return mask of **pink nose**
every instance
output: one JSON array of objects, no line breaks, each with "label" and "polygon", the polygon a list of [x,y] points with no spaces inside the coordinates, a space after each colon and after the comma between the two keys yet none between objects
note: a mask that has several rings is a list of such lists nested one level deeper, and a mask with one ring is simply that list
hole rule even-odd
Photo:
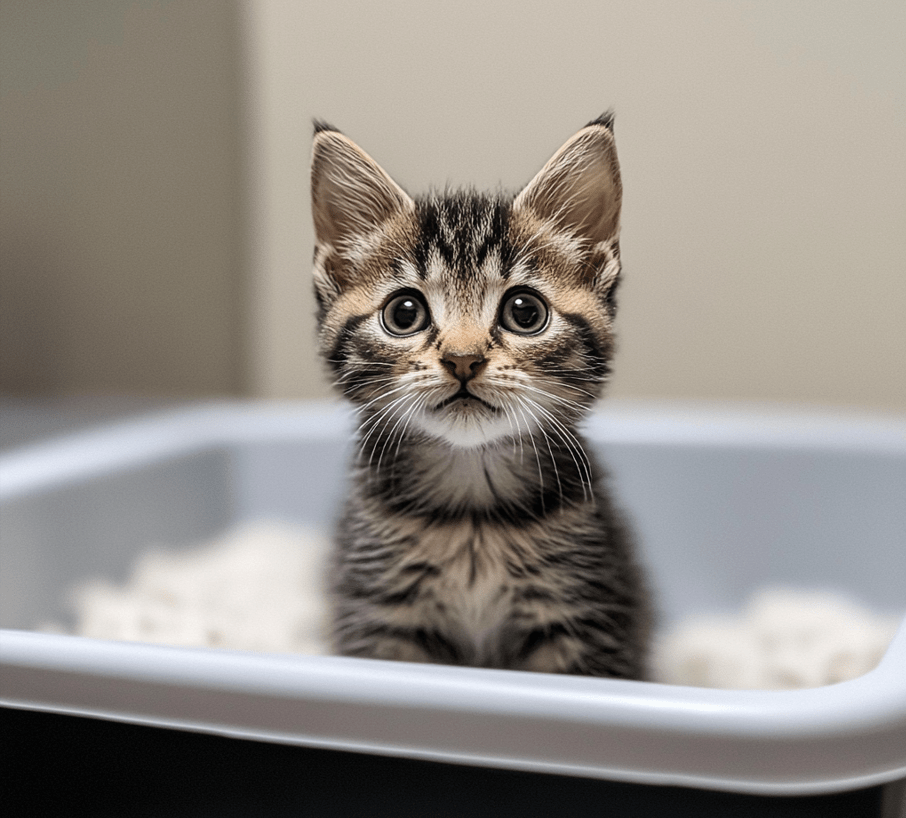
[{"label": "pink nose", "polygon": [[486,362],[485,358],[479,355],[466,355],[446,354],[442,359],[442,364],[458,379],[463,383],[475,377],[483,368]]}]

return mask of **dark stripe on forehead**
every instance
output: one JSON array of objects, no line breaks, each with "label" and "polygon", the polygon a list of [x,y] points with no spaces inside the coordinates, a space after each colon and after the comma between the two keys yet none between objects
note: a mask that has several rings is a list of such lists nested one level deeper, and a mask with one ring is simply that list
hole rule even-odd
[{"label": "dark stripe on forehead", "polygon": [[[438,254],[453,275],[467,276],[474,273],[494,253],[499,253],[504,262],[512,256],[507,240],[510,210],[509,202],[499,197],[493,197],[470,191],[457,191],[452,193],[434,194],[418,199],[416,203],[419,232],[414,252],[416,262],[423,276],[433,252]],[[504,263],[503,278],[509,274]]]},{"label": "dark stripe on forehead", "polygon": [[493,251],[499,253],[502,263],[501,273],[504,279],[510,275],[507,263],[511,254],[508,241],[509,225],[509,204],[498,199],[491,201],[486,222],[487,227],[482,242],[476,247],[476,262],[478,266],[482,265]]},{"label": "dark stripe on forehead", "polygon": [[441,214],[433,202],[423,202],[424,206],[418,207],[417,212],[419,223],[419,229],[414,249],[415,260],[421,277],[426,277],[428,264],[432,251],[437,251],[447,265],[453,265],[454,259],[452,249],[442,238],[442,226],[443,222]]}]

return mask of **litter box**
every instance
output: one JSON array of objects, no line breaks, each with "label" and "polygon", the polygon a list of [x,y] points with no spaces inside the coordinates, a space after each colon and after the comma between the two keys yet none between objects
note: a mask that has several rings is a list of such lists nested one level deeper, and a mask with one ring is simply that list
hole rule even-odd
[{"label": "litter box", "polygon": [[[35,631],[43,621],[65,621],[65,591],[79,580],[98,576],[122,582],[139,552],[155,543],[195,545],[245,520],[268,519],[329,528],[339,508],[352,419],[338,406],[215,403],[108,426],[12,451],[0,459],[0,700],[6,756],[4,790],[40,803],[89,804],[99,816],[108,802],[146,805],[125,814],[488,815],[906,815],[906,627],[902,627],[879,666],[862,677],[835,685],[796,691],[728,691],[611,680],[329,657],[273,655],[112,642]],[[880,612],[906,609],[906,421],[730,409],[612,404],[590,418],[586,432],[612,473],[615,491],[635,521],[665,621],[698,612],[736,610],[753,589],[772,584],[844,590]]]}]

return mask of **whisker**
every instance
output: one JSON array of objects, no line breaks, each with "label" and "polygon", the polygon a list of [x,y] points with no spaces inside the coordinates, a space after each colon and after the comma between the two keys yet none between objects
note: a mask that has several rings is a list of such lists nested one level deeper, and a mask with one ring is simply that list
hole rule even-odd
[{"label": "whisker", "polygon": [[[360,433],[370,425],[370,429],[362,440],[359,449],[363,455],[368,441],[376,430],[382,426],[381,422],[387,415],[391,414],[396,406],[407,400],[410,396],[407,394],[392,401],[386,406],[381,409],[376,415],[372,416],[360,425]],[[374,455],[373,449],[369,461],[369,467],[371,466]]]},{"label": "whisker", "polygon": [[542,514],[545,510],[544,501],[544,485],[543,472],[539,453],[535,441],[534,435],[531,431],[531,427],[525,415],[525,408],[521,401],[517,398],[518,408],[523,417],[526,422],[526,426],[530,442],[534,451],[536,461],[538,469],[540,496],[541,502]]},{"label": "whisker", "polygon": [[506,416],[511,429],[513,437],[519,442],[520,454],[520,466],[524,465],[524,447],[523,434],[520,430],[518,420],[512,412],[510,407],[505,403],[502,408]]},{"label": "whisker", "polygon": [[422,410],[428,398],[427,393],[417,397],[413,404],[406,412],[406,421],[401,431],[397,442],[397,446],[394,455],[396,461],[399,457],[400,448],[406,432],[414,414]]},{"label": "whisker", "polygon": [[[548,418],[552,425],[552,429],[563,442],[573,461],[583,489],[583,498],[586,500],[594,498],[590,461],[581,443],[570,430],[549,411],[528,397],[524,398]],[[578,452],[579,458],[575,457]]]},{"label": "whisker", "polygon": [[[397,418],[384,440],[376,468],[376,472],[379,472],[385,454],[392,443],[401,425],[409,414],[413,406],[419,401],[419,395],[408,395],[407,397],[410,402],[408,406]],[[400,433],[396,454],[398,457],[399,449],[399,445],[402,441],[402,437]],[[394,462],[397,461],[395,456]]]},{"label": "whisker", "polygon": [[[373,387],[381,384],[398,382],[399,378],[391,376],[378,378],[369,378],[367,384],[361,385],[357,388],[360,390]],[[343,389],[350,378],[341,378],[333,381],[332,385]]]},{"label": "whisker", "polygon": [[[577,447],[581,448],[581,443],[570,430],[549,408],[545,407],[536,401],[526,396],[525,399],[534,405],[548,417],[551,421],[559,426],[570,438]],[[561,403],[564,403],[571,408],[581,409],[582,407],[577,404],[561,399],[542,390],[535,388],[533,390],[553,399]]]},{"label": "whisker", "polygon": [[407,384],[403,384],[394,389],[393,389],[388,392],[384,392],[365,403],[356,407],[357,411],[361,414],[371,407],[375,403],[385,399],[395,394],[408,388]]},{"label": "whisker", "polygon": [[351,368],[356,367],[363,369],[370,369],[381,366],[388,367],[393,367],[398,366],[398,361],[384,361],[365,359],[354,359],[356,360],[326,358],[325,360],[329,363],[340,365]]},{"label": "whisker", "polygon": [[547,397],[568,408],[583,411],[585,407],[574,400],[560,396],[529,383],[520,384],[520,388],[539,393]]},{"label": "whisker", "polygon": [[[564,502],[563,490],[558,467],[551,445],[551,441],[543,426],[539,423],[538,428],[545,440],[546,444],[551,460],[551,464],[553,468],[561,502]],[[540,408],[542,408],[527,398],[519,398],[525,400]]]},{"label": "whisker", "polygon": [[566,383],[548,378],[535,378],[535,382],[541,382],[559,388],[568,389],[582,394],[594,400],[598,398],[598,394],[589,391],[573,384]]},{"label": "whisker", "polygon": [[[543,395],[553,401],[573,411],[577,414],[585,413],[585,405],[572,399],[561,396],[530,383],[518,381],[518,391],[531,391]],[[501,386],[498,383],[494,385]]]}]

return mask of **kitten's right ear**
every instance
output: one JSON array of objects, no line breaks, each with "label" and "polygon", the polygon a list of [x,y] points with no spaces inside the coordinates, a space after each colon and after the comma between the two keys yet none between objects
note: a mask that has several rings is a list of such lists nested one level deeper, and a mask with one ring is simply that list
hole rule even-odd
[{"label": "kitten's right ear", "polygon": [[414,202],[370,156],[344,135],[324,123],[316,122],[311,164],[312,211],[318,245],[329,245],[338,250],[348,247],[392,216],[414,210]]},{"label": "kitten's right ear", "polygon": [[514,200],[514,211],[525,210],[588,242],[593,246],[608,242],[615,242],[618,237],[622,192],[620,174],[613,134],[613,115],[608,113],[591,122],[565,143]]}]

